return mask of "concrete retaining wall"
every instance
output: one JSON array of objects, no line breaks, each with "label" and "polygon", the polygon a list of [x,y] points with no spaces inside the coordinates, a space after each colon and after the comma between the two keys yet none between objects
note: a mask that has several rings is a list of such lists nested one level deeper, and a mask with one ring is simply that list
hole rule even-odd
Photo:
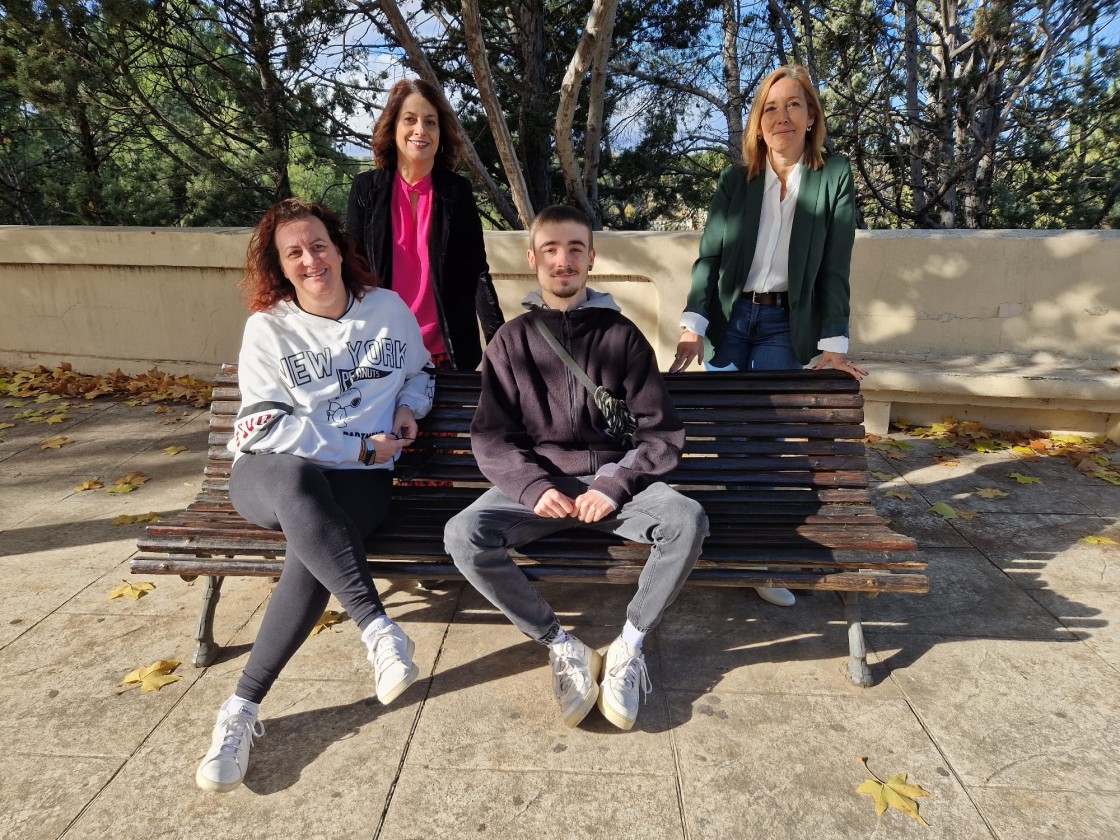
[{"label": "concrete retaining wall", "polygon": [[[967,232],[861,231],[857,234],[852,271],[852,350],[874,373],[865,383],[870,425],[883,426],[883,405],[891,416],[907,413],[892,406],[902,401],[943,414],[994,399],[1013,414],[1001,423],[1024,426],[1014,409],[1071,410],[1098,415],[1095,419],[1067,419],[1058,424],[1105,432],[1120,427],[1110,369],[1120,361],[1120,231],[1041,232],[1007,231]],[[86,372],[145,370],[155,363],[165,370],[209,375],[220,362],[236,359],[244,316],[235,286],[249,236],[246,230],[41,227],[0,226],[0,286],[4,309],[0,322],[0,365],[69,363]],[[677,325],[700,235],[693,233],[599,233],[595,242],[598,255],[591,285],[611,293],[651,339],[663,368],[670,363],[679,331]],[[518,314],[520,298],[536,284],[526,270],[524,233],[487,233],[488,257],[507,316]],[[1101,408],[1061,405],[1062,387],[1034,395],[1024,383],[1042,377],[1058,383],[1077,370],[1082,390],[1101,391]],[[1018,380],[1005,397],[993,395],[991,382],[971,389],[967,373],[985,365],[992,375]]]}]

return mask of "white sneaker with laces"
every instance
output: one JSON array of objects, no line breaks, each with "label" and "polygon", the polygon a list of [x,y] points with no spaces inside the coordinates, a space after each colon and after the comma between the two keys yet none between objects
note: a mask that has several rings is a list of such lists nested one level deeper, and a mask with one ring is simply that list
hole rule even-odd
[{"label": "white sneaker with laces", "polygon": [[256,712],[250,710],[234,698],[229,698],[221,707],[212,735],[212,743],[196,772],[196,784],[202,789],[222,793],[231,791],[241,784],[248,769],[250,748],[255,737],[263,737],[265,729]]},{"label": "white sneaker with laces", "polygon": [[641,701],[638,696],[639,688],[643,691],[642,700],[646,697],[652,688],[642,651],[632,646],[619,637],[611,645],[606,654],[603,679],[599,690],[598,705],[601,713],[618,728],[628,731],[634,725]]},{"label": "white sneaker with laces", "polygon": [[560,704],[563,722],[567,727],[575,727],[581,722],[595,704],[598,693],[597,679],[602,667],[602,656],[595,650],[573,637],[561,645],[551,646],[549,656],[552,669],[554,694]]},{"label": "white sneaker with laces", "polygon": [[412,660],[415,647],[413,642],[397,624],[392,624],[379,630],[362,634],[368,650],[368,659],[374,667],[375,690],[378,700],[383,704],[389,704],[403,693],[418,677],[419,670]]}]

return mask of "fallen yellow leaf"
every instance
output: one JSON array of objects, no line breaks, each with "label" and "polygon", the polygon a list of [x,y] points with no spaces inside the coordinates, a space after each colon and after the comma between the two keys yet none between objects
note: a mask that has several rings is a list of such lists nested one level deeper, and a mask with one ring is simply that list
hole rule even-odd
[{"label": "fallen yellow leaf", "polygon": [[889,807],[899,811],[928,827],[928,823],[919,813],[919,807],[916,799],[932,797],[931,793],[917,785],[909,784],[905,773],[891,775],[885,782],[875,775],[868,766],[866,757],[861,757],[859,761],[873,778],[866,780],[856,788],[857,794],[869,796],[875,804],[877,815],[881,817]]},{"label": "fallen yellow leaf", "polygon": [[1014,478],[1018,483],[1026,485],[1029,484],[1041,484],[1042,482],[1040,478],[1025,475],[1018,472],[1011,472],[1008,477]]},{"label": "fallen yellow leaf", "polygon": [[929,511],[938,515],[944,519],[949,520],[958,518],[957,511],[952,507],[945,503],[938,503],[929,508]]},{"label": "fallen yellow leaf", "polygon": [[155,585],[149,582],[137,582],[133,583],[125,581],[123,586],[117,588],[111,591],[109,595],[109,599],[126,598],[134,600],[138,600],[148,592],[156,589]]},{"label": "fallen yellow leaf", "polygon": [[74,441],[64,436],[58,436],[47,439],[41,443],[41,450],[58,449],[66,445],[74,442]]},{"label": "fallen yellow leaf", "polygon": [[908,501],[912,499],[912,494],[896,490],[891,490],[886,492],[885,495],[904,501]]},{"label": "fallen yellow leaf", "polygon": [[314,636],[332,627],[340,622],[344,616],[342,612],[331,610],[326,610],[321,617],[318,623],[311,630],[309,635]]},{"label": "fallen yellow leaf", "polygon": [[1008,497],[1009,494],[1001,490],[993,488],[977,488],[976,493],[979,497],[987,499],[1000,499]]},{"label": "fallen yellow leaf", "polygon": [[97,478],[88,480],[81,485],[74,488],[74,492],[82,492],[100,489],[104,486]]},{"label": "fallen yellow leaf", "polygon": [[[114,526],[133,524],[140,524],[159,521],[162,517],[162,514],[155,512],[150,512],[146,514],[131,515],[123,514],[113,519],[110,524]],[[118,488],[110,488],[109,493],[113,492]]]},{"label": "fallen yellow leaf", "polygon": [[182,452],[187,451],[187,448],[183,446],[172,445],[167,447],[163,450],[162,450],[164,454],[170,457],[178,454]]},{"label": "fallen yellow leaf", "polygon": [[181,676],[171,674],[181,663],[177,661],[168,661],[160,660],[147,667],[134,670],[122,680],[122,685],[126,686],[126,690],[139,686],[143,692],[158,691],[166,685],[180,680]]},{"label": "fallen yellow leaf", "polygon": [[890,474],[883,472],[872,472],[871,476],[880,481],[888,481],[892,480],[896,477],[894,474]]},{"label": "fallen yellow leaf", "polygon": [[1079,542],[1083,542],[1090,545],[1113,546],[1120,545],[1120,542],[1111,538],[1093,535],[1080,537]]},{"label": "fallen yellow leaf", "polygon": [[46,419],[45,423],[48,425],[55,425],[60,424],[70,419],[68,414],[56,414]]},{"label": "fallen yellow leaf", "polygon": [[5,423],[0,423],[0,430],[10,429],[11,428],[15,428],[17,424],[4,422]]}]

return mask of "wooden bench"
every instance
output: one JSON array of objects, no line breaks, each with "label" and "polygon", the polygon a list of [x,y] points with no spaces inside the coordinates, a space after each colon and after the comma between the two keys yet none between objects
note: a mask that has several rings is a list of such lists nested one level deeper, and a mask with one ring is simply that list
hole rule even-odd
[{"label": "wooden bench", "polygon": [[[705,505],[712,531],[689,583],[710,586],[758,586],[837,591],[842,596],[848,626],[850,679],[858,685],[871,685],[860,618],[859,593],[926,593],[925,563],[914,556],[915,540],[893,532],[870,505],[861,398],[856,380],[832,371],[670,374],[665,379],[688,431],[686,453],[670,482]],[[187,510],[146,527],[130,569],[137,574],[177,574],[189,580],[202,575],[209,579],[198,624],[195,666],[211,665],[219,649],[213,638],[213,620],[223,578],[230,575],[279,576],[283,563],[285,536],[246,523],[232,508],[227,493],[232,456],[226,449],[240,400],[235,366],[225,366],[216,384],[211,411],[209,450],[202,490]],[[437,379],[435,406],[424,421],[417,445],[402,455],[397,474],[448,483],[454,486],[397,485],[393,513],[370,541],[369,560],[376,578],[430,580],[462,578],[443,550],[443,524],[489,487],[470,453],[469,425],[479,396],[479,374],[440,372]],[[516,556],[531,580],[635,584],[649,547],[579,529],[526,545]]]}]

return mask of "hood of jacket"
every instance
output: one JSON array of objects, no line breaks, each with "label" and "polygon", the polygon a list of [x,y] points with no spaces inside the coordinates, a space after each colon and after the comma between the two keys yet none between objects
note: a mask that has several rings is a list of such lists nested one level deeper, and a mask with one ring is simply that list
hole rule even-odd
[{"label": "hood of jacket", "polygon": [[[590,308],[600,308],[609,309],[621,313],[621,308],[609,293],[601,293],[587,286],[587,299],[569,311]],[[543,296],[539,288],[528,293],[522,301],[523,308],[530,311],[534,309],[550,309],[543,301]]]}]

